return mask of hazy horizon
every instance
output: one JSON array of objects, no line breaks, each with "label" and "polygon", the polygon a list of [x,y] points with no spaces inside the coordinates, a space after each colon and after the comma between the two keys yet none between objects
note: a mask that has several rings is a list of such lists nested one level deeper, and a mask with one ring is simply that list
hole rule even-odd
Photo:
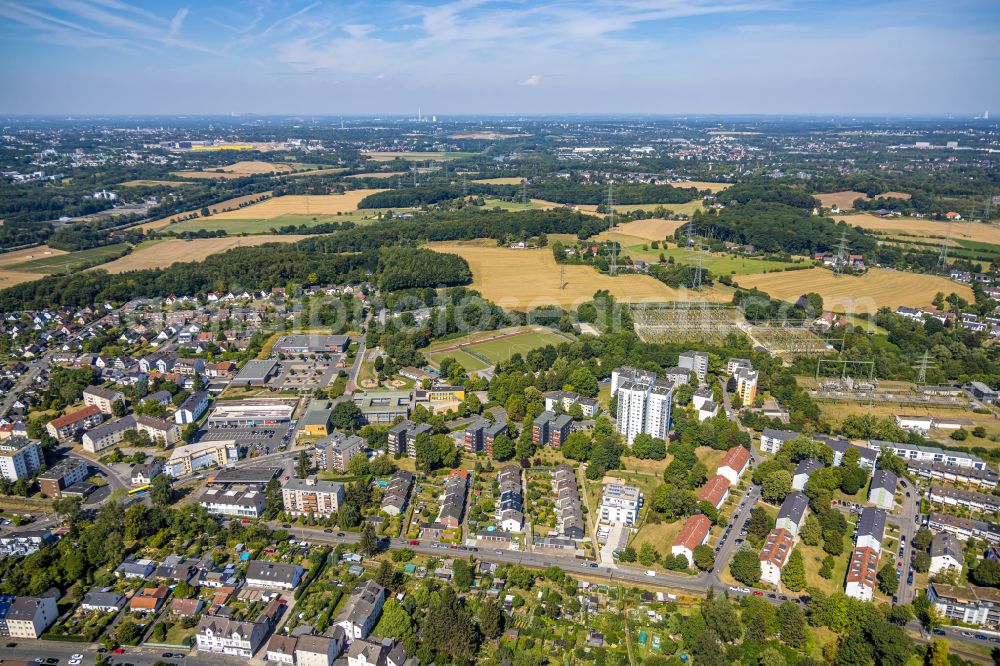
[{"label": "hazy horizon", "polygon": [[1000,106],[1000,88],[989,83],[1000,76],[1000,4],[989,0],[929,1],[716,0],[456,1],[439,3],[414,1],[331,4],[306,0],[242,3],[157,0],[140,4],[114,0],[11,0],[0,4],[0,52],[10,64],[0,75],[4,92],[0,115],[146,116],[219,115],[414,117],[419,107],[426,116],[668,116],[973,117]]}]

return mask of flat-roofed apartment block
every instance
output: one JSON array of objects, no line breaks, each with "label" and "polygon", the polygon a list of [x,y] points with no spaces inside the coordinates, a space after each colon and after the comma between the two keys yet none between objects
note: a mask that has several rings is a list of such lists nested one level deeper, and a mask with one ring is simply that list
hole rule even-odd
[{"label": "flat-roofed apartment block", "polygon": [[367,423],[377,423],[382,424],[391,423],[398,418],[408,419],[413,407],[413,393],[409,391],[387,391],[368,391],[357,395],[352,398],[360,409]]},{"label": "flat-roofed apartment block", "polygon": [[199,505],[205,508],[210,514],[245,518],[258,518],[263,514],[264,506],[264,493],[257,487],[238,485],[226,487],[208,487],[199,500]]},{"label": "flat-roofed apartment block", "polygon": [[121,443],[125,440],[125,433],[132,431],[146,434],[152,442],[156,442],[162,445],[171,446],[180,440],[181,432],[178,424],[148,415],[128,415],[118,420],[106,423],[85,433],[82,438],[83,447],[87,452],[96,453]]},{"label": "flat-roofed apartment block", "polygon": [[103,415],[99,407],[92,405],[51,420],[46,426],[47,432],[54,438],[64,441],[71,439],[81,432],[99,425],[103,420]]},{"label": "flat-roofed apartment block", "polygon": [[737,368],[733,376],[736,381],[736,392],[740,397],[742,405],[751,406],[756,398],[759,374],[757,370],[749,367],[741,367]]},{"label": "flat-roofed apartment block", "polygon": [[795,536],[784,529],[777,528],[770,531],[759,554],[761,570],[761,580],[774,585],[779,585],[781,580],[781,573],[790,558],[795,542]]},{"label": "flat-roofed apartment block", "polygon": [[765,428],[761,434],[761,450],[772,455],[778,453],[784,443],[793,439],[799,435],[799,433],[792,431],[772,429],[773,428]]},{"label": "flat-roofed apartment block", "polygon": [[50,497],[57,498],[62,497],[62,491],[70,485],[85,480],[89,475],[89,464],[84,460],[77,458],[67,458],[46,471],[38,477],[39,484],[41,492]]},{"label": "flat-roofed apartment block", "polygon": [[643,504],[643,494],[639,488],[615,483],[604,485],[600,507],[600,521],[608,523],[616,523],[628,525],[634,525],[638,518],[638,513]]},{"label": "flat-roofed apartment block", "polygon": [[418,424],[408,420],[403,420],[398,423],[389,429],[387,435],[388,439],[389,451],[406,455],[412,458],[416,457],[415,441],[417,436],[422,433],[432,434],[432,427],[428,424],[424,423]]},{"label": "flat-roofed apartment block", "polygon": [[0,477],[13,482],[34,476],[42,466],[44,459],[41,447],[38,442],[20,436],[16,436],[0,441]]},{"label": "flat-roofed apartment block", "polygon": [[318,517],[328,517],[338,511],[344,500],[344,488],[342,483],[317,480],[314,476],[306,479],[290,479],[284,482],[282,489],[282,495],[284,510],[293,515],[312,515]]},{"label": "flat-roofed apartment block", "polygon": [[709,356],[707,352],[691,351],[680,353],[678,360],[678,367],[693,371],[701,382],[705,381],[709,364]]},{"label": "flat-roofed apartment block", "polygon": [[546,411],[557,411],[568,412],[573,405],[579,405],[584,418],[591,418],[596,415],[599,407],[596,400],[582,396],[574,392],[566,391],[553,391],[543,394]]},{"label": "flat-roofed apartment block", "polygon": [[564,414],[556,414],[550,411],[545,411],[532,422],[532,436],[533,442],[539,445],[545,445],[559,447],[566,439],[572,431],[572,418]]},{"label": "flat-roofed apartment block", "polygon": [[105,414],[112,415],[112,405],[117,401],[124,401],[125,396],[122,392],[99,386],[87,386],[83,392],[83,401],[86,406],[96,406]]},{"label": "flat-roofed apartment block", "polygon": [[617,411],[616,430],[623,435],[630,447],[636,435],[642,433],[661,439],[666,439],[670,424],[673,383],[663,380],[656,380],[654,374],[652,381],[631,381],[625,378],[631,376],[638,376],[647,379],[649,373],[627,372],[615,371],[619,373],[619,381],[616,392],[617,398]]},{"label": "flat-roofed apartment block", "polygon": [[1000,627],[1000,590],[982,587],[949,585],[940,583],[932,583],[928,586],[927,595],[939,615],[950,620],[956,620],[966,624],[985,627]]},{"label": "flat-roofed apartment block", "polygon": [[335,431],[317,442],[313,456],[314,462],[320,469],[327,470],[346,471],[351,459],[362,453],[367,441],[357,435],[346,435]]},{"label": "flat-roofed apartment block", "polygon": [[484,418],[480,418],[468,426],[464,433],[464,447],[467,453],[485,452],[488,456],[492,457],[493,443],[496,437],[507,432],[508,426],[505,421],[491,422]]},{"label": "flat-roofed apartment block", "polygon": [[626,382],[651,384],[656,381],[657,377],[656,372],[641,370],[628,366],[623,366],[613,370],[611,377],[611,396],[616,395],[621,385]]}]

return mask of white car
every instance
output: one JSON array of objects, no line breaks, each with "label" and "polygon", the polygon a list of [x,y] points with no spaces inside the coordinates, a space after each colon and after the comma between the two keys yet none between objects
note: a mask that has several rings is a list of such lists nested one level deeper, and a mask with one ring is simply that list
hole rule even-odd
[{"label": "white car", "polygon": [[73,654],[71,657],[71,659],[77,660],[81,660],[83,659],[83,655],[78,653],[77,654]]},{"label": "white car", "polygon": [[653,570],[647,570],[644,572],[646,576],[652,577],[656,577],[656,572]]},{"label": "white car", "polygon": [[82,660],[80,659],[71,658],[67,663],[71,666],[79,666],[82,664]]}]

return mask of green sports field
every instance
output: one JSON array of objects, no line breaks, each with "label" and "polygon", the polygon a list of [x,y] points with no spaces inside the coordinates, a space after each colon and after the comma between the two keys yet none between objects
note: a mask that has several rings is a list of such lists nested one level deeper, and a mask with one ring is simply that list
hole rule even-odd
[{"label": "green sports field", "polygon": [[123,242],[91,249],[76,251],[32,260],[8,267],[13,270],[49,274],[71,272],[83,266],[90,265],[97,261],[103,261],[119,255],[128,246]]},{"label": "green sports field", "polygon": [[[507,360],[516,353],[524,355],[533,349],[550,345],[556,345],[573,340],[570,336],[543,327],[522,327],[476,333],[471,336],[473,344],[457,349],[447,349],[468,342],[469,336],[434,343],[425,354],[432,366],[438,367],[443,359],[450,356],[456,359],[466,370],[475,371],[491,367],[499,362]],[[488,338],[503,336],[495,339]]]}]

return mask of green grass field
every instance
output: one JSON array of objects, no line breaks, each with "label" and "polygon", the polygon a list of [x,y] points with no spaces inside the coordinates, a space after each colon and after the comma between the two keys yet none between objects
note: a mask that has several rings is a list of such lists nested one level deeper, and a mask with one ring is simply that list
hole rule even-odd
[{"label": "green grass field", "polygon": [[371,224],[375,222],[380,209],[366,209],[338,215],[283,215],[271,218],[236,219],[221,217],[200,218],[188,220],[167,226],[161,231],[180,233],[186,231],[214,231],[225,230],[229,235],[250,234],[270,234],[272,228],[278,228],[290,225],[311,227],[330,222],[341,222],[350,221],[357,225]]},{"label": "green grass field", "polygon": [[101,261],[109,259],[118,255],[125,249],[127,244],[122,243],[105,246],[36,259],[11,266],[10,270],[16,270],[49,274],[71,272],[96,261]]},{"label": "green grass field", "polygon": [[568,336],[549,329],[533,329],[526,327],[479,333],[472,335],[473,340],[483,339],[497,335],[514,333],[525,331],[514,336],[495,340],[485,340],[460,349],[446,349],[468,341],[465,337],[435,343],[425,354],[432,365],[437,367],[443,359],[450,356],[456,359],[466,370],[475,371],[490,367],[499,362],[507,360],[516,353],[524,355],[531,350],[551,344],[556,345],[571,340]]},{"label": "green grass field", "polygon": [[624,247],[622,252],[635,259],[640,259],[649,262],[658,262],[661,252],[667,257],[673,257],[677,263],[692,265],[696,263],[698,254],[702,256],[703,266],[715,275],[736,275],[760,273],[770,270],[780,270],[794,264],[782,262],[735,256],[729,254],[696,253],[684,248],[674,247],[668,250],[643,250],[643,243]]}]

